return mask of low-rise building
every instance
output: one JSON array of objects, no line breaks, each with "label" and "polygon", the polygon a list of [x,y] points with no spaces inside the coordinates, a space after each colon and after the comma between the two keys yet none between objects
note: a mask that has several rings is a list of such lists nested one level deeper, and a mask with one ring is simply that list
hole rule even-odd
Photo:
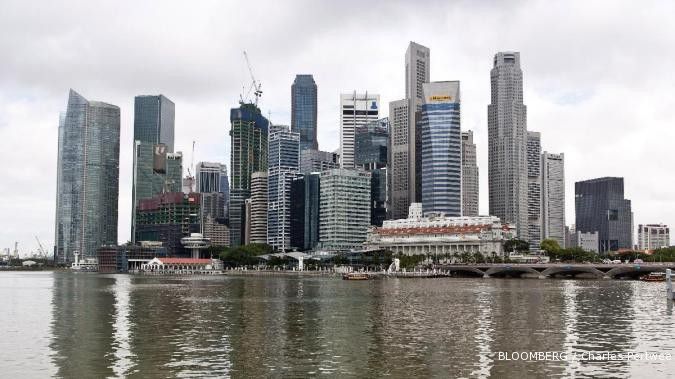
[{"label": "low-rise building", "polygon": [[132,272],[140,269],[142,265],[147,263],[156,257],[166,257],[167,253],[167,249],[163,247],[161,242],[149,241],[140,241],[139,245],[119,246],[104,246],[98,249],[98,271],[102,273],[121,273]]},{"label": "low-rise building", "polygon": [[638,229],[638,246],[640,250],[652,250],[670,246],[669,226],[662,224],[639,224]]},{"label": "low-rise building", "polygon": [[410,207],[408,219],[390,220],[384,221],[383,227],[370,227],[365,245],[366,249],[378,249],[389,250],[396,254],[415,255],[458,255],[464,253],[480,253],[486,256],[504,256],[503,242],[516,237],[516,230],[514,226],[507,224],[503,224],[499,218],[494,216],[448,217],[441,213],[431,213],[423,216],[421,204],[413,203]]},{"label": "low-rise building", "polygon": [[599,251],[599,232],[585,232],[577,231],[572,235],[571,246],[568,247],[577,247],[583,249],[584,251],[598,253]]}]

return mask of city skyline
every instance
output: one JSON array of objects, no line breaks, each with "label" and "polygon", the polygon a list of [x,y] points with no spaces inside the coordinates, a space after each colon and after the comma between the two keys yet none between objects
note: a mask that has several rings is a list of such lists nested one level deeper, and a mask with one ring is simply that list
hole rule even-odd
[{"label": "city skyline", "polygon": [[[668,125],[673,116],[659,92],[673,85],[663,66],[652,59],[650,69],[628,78],[621,73],[640,71],[632,59],[621,60],[625,46],[614,45],[616,38],[595,29],[589,20],[579,19],[556,31],[545,27],[563,5],[555,5],[549,10],[532,3],[532,16],[515,15],[527,25],[543,28],[536,39],[517,29],[498,35],[480,34],[480,44],[459,44],[448,47],[440,36],[418,30],[418,22],[407,21],[400,32],[393,32],[394,25],[380,20],[381,31],[373,32],[378,48],[351,46],[364,59],[354,60],[338,50],[351,42],[347,35],[335,38],[319,32],[322,44],[333,45],[328,51],[315,47],[294,28],[291,32],[309,51],[301,53],[288,52],[287,60],[269,65],[266,58],[280,53],[273,43],[256,44],[258,37],[236,38],[236,34],[226,38],[227,48],[209,53],[205,46],[188,47],[183,41],[176,48],[183,53],[194,50],[194,60],[179,60],[174,67],[154,60],[172,58],[174,53],[164,43],[147,51],[141,48],[155,38],[167,42],[178,37],[172,32],[164,36],[141,32],[138,41],[94,49],[86,70],[79,63],[64,72],[62,66],[78,57],[78,47],[95,37],[117,40],[112,32],[85,37],[83,41],[72,39],[68,21],[88,8],[76,6],[72,15],[50,19],[47,30],[36,31],[35,44],[19,49],[18,41],[10,42],[25,25],[16,22],[30,13],[10,3],[7,15],[19,16],[13,20],[0,16],[7,30],[0,42],[15,58],[0,64],[0,115],[0,150],[7,167],[3,168],[2,191],[14,193],[2,202],[2,211],[19,216],[1,225],[0,248],[12,247],[16,239],[23,254],[37,249],[33,236],[37,234],[45,246],[53,246],[53,228],[58,112],[64,109],[68,88],[74,88],[88,97],[121,107],[119,243],[130,239],[131,171],[134,96],[147,93],[163,93],[176,103],[175,150],[183,152],[185,169],[189,160],[229,162],[229,109],[236,106],[242,83],[250,81],[240,51],[246,49],[250,54],[253,70],[265,89],[260,108],[277,124],[290,124],[290,87],[296,74],[313,74],[318,88],[318,137],[320,150],[333,151],[339,146],[339,94],[353,90],[377,93],[381,96],[379,117],[387,116],[389,102],[400,99],[404,89],[402,64],[406,46],[412,40],[432,49],[433,81],[456,79],[462,81],[462,130],[473,130],[480,170],[480,214],[487,214],[487,130],[486,107],[489,102],[489,72],[493,55],[500,51],[520,51],[524,82],[524,101],[528,108],[528,128],[542,133],[542,150],[565,152],[565,198],[573,199],[575,181],[607,176],[625,177],[626,197],[633,201],[634,224],[674,223],[675,200],[667,193],[673,182],[665,143],[675,137]],[[436,11],[470,30],[472,20],[481,17],[498,17],[498,11],[439,5]],[[592,31],[590,41],[582,41],[564,60],[554,53],[567,30]],[[53,37],[63,49],[46,61],[36,47]],[[651,46],[669,45],[673,35],[653,36],[648,24],[633,41],[649,35]],[[621,6],[604,20],[611,25],[622,25],[629,7]],[[109,63],[110,53],[140,57],[135,62],[118,65]],[[630,57],[653,57],[656,47],[636,46]],[[442,17],[429,15],[431,24],[445,28],[452,24]],[[328,4],[316,15],[325,17],[341,10]],[[175,22],[181,7],[169,6],[167,17]],[[566,220],[574,220],[573,202],[566,201]],[[634,108],[622,110],[626,97],[635,98]],[[386,6],[378,11],[391,15],[401,11]],[[134,15],[129,22],[135,29],[142,27]],[[192,139],[198,141],[194,157],[190,157]],[[607,42],[599,49],[592,41],[599,38]],[[658,163],[653,167],[637,166],[647,160]],[[285,11],[278,15],[283,22],[292,19]],[[198,17],[194,11],[185,14],[191,21]],[[34,63],[20,65],[15,62],[27,62],[36,53]],[[586,64],[593,59],[602,72]],[[28,145],[22,137],[27,133],[33,136]],[[328,24],[327,31],[338,29],[338,24]],[[613,35],[624,28],[609,27]],[[95,26],[96,18],[83,22]],[[159,68],[152,74],[146,66]],[[208,30],[197,30],[195,38]],[[151,11],[142,7],[140,15]],[[16,188],[27,189],[14,195]],[[661,10],[655,19],[669,11]],[[44,6],[47,13],[53,5]]]}]

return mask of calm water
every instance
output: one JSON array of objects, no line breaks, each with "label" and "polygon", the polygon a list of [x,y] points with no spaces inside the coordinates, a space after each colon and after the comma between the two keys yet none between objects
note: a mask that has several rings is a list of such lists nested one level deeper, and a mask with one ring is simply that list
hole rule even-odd
[{"label": "calm water", "polygon": [[629,281],[486,279],[396,279],[355,282],[331,278],[225,277],[197,278],[166,278],[97,274],[0,272],[0,377],[206,377],[333,377],[514,377],[675,377],[675,361],[500,361],[499,352],[542,351],[573,353],[590,352],[675,352],[673,304],[664,297],[664,284]]}]

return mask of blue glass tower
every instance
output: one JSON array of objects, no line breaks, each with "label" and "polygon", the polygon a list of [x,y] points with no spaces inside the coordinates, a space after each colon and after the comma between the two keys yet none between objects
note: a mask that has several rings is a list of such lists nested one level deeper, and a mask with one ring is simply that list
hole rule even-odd
[{"label": "blue glass tower", "polygon": [[292,109],[291,118],[291,130],[300,134],[300,151],[307,149],[311,149],[318,150],[317,133],[317,88],[312,75],[297,75],[291,88]]},{"label": "blue glass tower", "polygon": [[418,127],[421,131],[421,159],[422,203],[424,212],[443,212],[448,216],[461,216],[462,208],[461,189],[461,146],[459,81],[424,83],[423,88],[424,100],[422,104],[418,120]]}]

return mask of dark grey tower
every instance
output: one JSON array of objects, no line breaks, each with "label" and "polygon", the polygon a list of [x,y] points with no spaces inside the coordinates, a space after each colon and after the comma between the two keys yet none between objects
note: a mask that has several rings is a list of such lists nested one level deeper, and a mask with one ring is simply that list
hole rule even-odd
[{"label": "dark grey tower", "polygon": [[307,149],[311,149],[318,150],[317,133],[317,88],[312,75],[297,75],[291,88],[291,98],[292,102],[291,117],[291,130],[300,134],[300,151]]},{"label": "dark grey tower", "polygon": [[623,178],[615,177],[605,177],[575,183],[576,230],[582,232],[599,232],[599,252],[604,253],[624,248],[632,248],[632,218],[631,201],[624,198],[624,183]]},{"label": "dark grey tower", "polygon": [[120,107],[100,102],[90,101],[71,89],[66,113],[60,117],[58,148],[56,213],[55,228],[55,251],[57,260],[62,263],[72,262],[76,251],[84,257],[97,255],[97,249],[103,245],[117,244],[119,177],[120,121]]}]

